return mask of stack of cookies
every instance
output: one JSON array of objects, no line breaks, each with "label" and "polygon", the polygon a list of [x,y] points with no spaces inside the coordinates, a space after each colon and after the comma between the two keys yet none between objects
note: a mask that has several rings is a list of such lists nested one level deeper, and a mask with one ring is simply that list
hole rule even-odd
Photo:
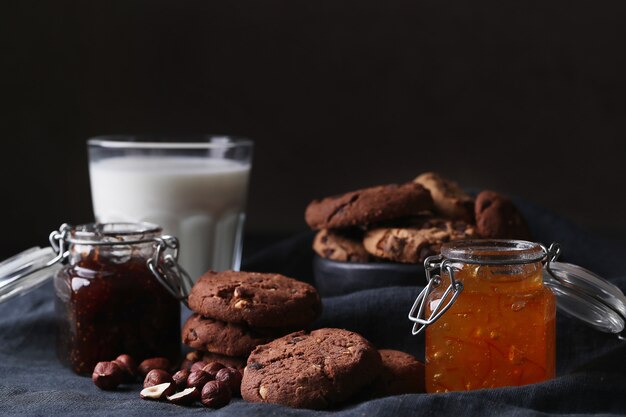
[{"label": "stack of cookies", "polygon": [[479,194],[475,200],[461,189],[455,182],[446,179],[435,173],[429,172],[418,176],[414,181],[400,185],[392,184],[363,189],[311,202],[305,211],[305,220],[312,229],[318,231],[313,243],[313,248],[318,255],[327,259],[348,262],[366,262],[387,261],[405,263],[422,263],[427,257],[438,253],[443,243],[456,240],[475,238],[529,239],[530,235],[525,221],[517,209],[508,198],[488,190]]},{"label": "stack of cookies", "polygon": [[182,335],[183,343],[196,350],[193,356],[208,362],[215,361],[241,369],[245,366],[248,356],[256,346],[267,343],[294,330],[303,329],[321,314],[321,301],[315,288],[308,284],[277,274],[227,271],[223,272],[209,271],[203,275],[193,287],[188,298],[189,307],[194,312],[183,326]]}]

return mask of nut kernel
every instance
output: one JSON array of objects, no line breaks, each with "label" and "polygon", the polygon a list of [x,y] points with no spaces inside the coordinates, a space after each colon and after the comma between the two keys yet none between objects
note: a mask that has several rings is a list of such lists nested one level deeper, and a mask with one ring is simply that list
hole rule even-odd
[{"label": "nut kernel", "polygon": [[191,387],[183,390],[170,396],[167,396],[168,401],[174,404],[179,405],[189,405],[196,401],[200,398],[200,391],[195,387]]},{"label": "nut kernel", "polygon": [[140,392],[140,396],[142,399],[159,400],[164,399],[168,396],[174,395],[175,391],[175,387],[173,383],[167,382],[169,383],[165,383],[145,388]]}]

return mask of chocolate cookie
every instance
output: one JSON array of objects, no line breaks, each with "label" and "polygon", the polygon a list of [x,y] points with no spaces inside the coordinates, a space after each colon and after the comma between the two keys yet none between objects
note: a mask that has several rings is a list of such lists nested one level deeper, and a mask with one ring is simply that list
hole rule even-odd
[{"label": "chocolate cookie", "polygon": [[429,256],[439,253],[441,244],[449,241],[465,239],[473,237],[475,233],[473,226],[461,220],[431,219],[417,221],[412,227],[400,228],[379,228],[368,231],[363,240],[364,247],[372,255],[396,262],[407,263],[421,263]]},{"label": "chocolate cookie", "polygon": [[455,219],[461,219],[471,223],[474,221],[474,202],[473,198],[462,190],[457,183],[443,178],[439,175],[433,172],[427,172],[418,176],[414,181],[420,184],[430,191],[437,211],[443,216]]},{"label": "chocolate cookie", "polygon": [[379,350],[382,359],[383,367],[382,372],[367,391],[372,397],[379,397],[412,393],[421,393],[425,392],[425,370],[424,365],[411,355],[407,353],[395,350]]},{"label": "chocolate cookie", "polygon": [[305,210],[305,218],[308,225],[314,230],[340,228],[369,224],[375,222],[415,215],[426,210],[430,210],[434,207],[430,192],[419,184],[411,182],[399,185],[393,184],[373,187],[359,190],[340,195],[312,201]]},{"label": "chocolate cookie", "polygon": [[358,334],[342,329],[325,328],[313,331],[309,334],[302,331],[291,334],[264,345],[258,346],[249,357],[244,373],[241,392],[245,401],[274,403],[300,408],[324,409],[347,400],[365,386],[369,384],[379,375],[382,365],[379,353],[368,341]]},{"label": "chocolate cookie", "polygon": [[484,238],[503,239],[512,239],[531,240],[531,235],[526,221],[510,199],[502,195],[492,191],[484,191],[479,193],[476,199],[475,206],[476,228],[479,235]]},{"label": "chocolate cookie", "polygon": [[313,249],[321,257],[337,261],[350,262],[367,262],[370,256],[363,246],[362,239],[356,239],[337,232],[326,229],[322,229],[317,233],[313,242]]},{"label": "chocolate cookie", "polygon": [[235,368],[241,370],[245,368],[247,360],[247,356],[237,357],[222,355],[216,353],[210,352],[198,352],[199,355],[201,355],[201,360],[208,363],[213,362],[218,362],[226,366]]},{"label": "chocolate cookie", "polygon": [[[208,351],[229,356],[247,356],[257,346],[269,342],[275,338],[265,332],[260,333],[242,324],[229,323],[210,318],[204,317],[198,314],[192,314],[184,325],[182,331],[182,339],[183,343],[192,348],[202,351]],[[275,336],[280,336],[275,331]]]},{"label": "chocolate cookie", "polygon": [[206,317],[212,317],[222,321],[234,323],[242,323],[258,328],[297,327],[301,328],[312,322],[321,312],[321,303],[320,298],[315,288],[308,284],[279,274],[229,271],[219,272],[210,271],[201,276],[193,287],[188,298],[190,309]]}]

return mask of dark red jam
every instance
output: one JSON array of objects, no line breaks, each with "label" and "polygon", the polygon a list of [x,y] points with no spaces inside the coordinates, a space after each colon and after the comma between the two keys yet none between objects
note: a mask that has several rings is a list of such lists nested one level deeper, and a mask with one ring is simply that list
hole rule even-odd
[{"label": "dark red jam", "polygon": [[146,258],[134,256],[123,259],[98,255],[98,248],[94,248],[91,252],[61,271],[55,279],[56,307],[59,321],[58,352],[60,360],[79,374],[90,374],[98,361],[111,361],[123,353],[131,355],[138,363],[146,358],[159,356],[166,357],[174,363],[180,356],[180,303],[158,281],[146,265]]}]

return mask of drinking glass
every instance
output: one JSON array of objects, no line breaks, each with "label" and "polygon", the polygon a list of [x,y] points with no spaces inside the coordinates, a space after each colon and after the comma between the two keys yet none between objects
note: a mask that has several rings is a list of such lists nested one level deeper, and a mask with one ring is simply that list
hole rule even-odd
[{"label": "drinking glass", "polygon": [[239,269],[242,249],[242,235],[245,218],[245,208],[252,156],[253,143],[248,139],[225,136],[130,136],[117,135],[96,137],[88,140],[90,182],[94,213],[97,222],[149,222],[159,224],[166,233],[178,237],[180,244],[179,262],[195,280],[209,269],[216,270]]}]

